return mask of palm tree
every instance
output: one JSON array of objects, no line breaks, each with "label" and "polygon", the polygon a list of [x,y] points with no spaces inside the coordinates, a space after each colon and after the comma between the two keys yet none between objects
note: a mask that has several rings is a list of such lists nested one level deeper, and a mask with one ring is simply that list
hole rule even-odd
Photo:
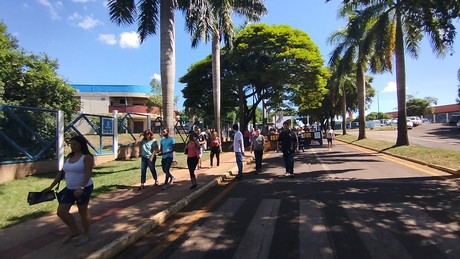
[{"label": "palm tree", "polygon": [[174,17],[175,1],[171,0],[139,0],[136,5],[135,0],[108,0],[109,13],[111,21],[119,25],[131,25],[137,21],[138,27],[138,32],[141,43],[150,35],[157,33],[158,21],[160,22],[160,48],[161,80],[163,99],[163,120],[165,128],[169,130],[170,134],[174,134],[174,93],[175,71],[175,40]]},{"label": "palm tree", "polygon": [[366,97],[365,88],[365,71],[367,70],[368,58],[369,53],[371,53],[371,49],[365,47],[361,42],[361,40],[365,33],[365,24],[356,23],[353,19],[355,15],[353,12],[351,4],[343,6],[339,13],[339,15],[343,17],[347,16],[349,20],[347,27],[334,32],[328,39],[329,43],[336,44],[336,48],[332,52],[329,62],[330,65],[335,65],[337,68],[337,73],[344,75],[349,74],[352,68],[351,64],[355,64],[356,84],[358,95],[358,114],[359,132],[358,139],[366,139],[365,126],[365,101]]},{"label": "palm tree", "polygon": [[221,126],[221,86],[220,81],[221,77],[220,72],[221,72],[220,59],[221,58],[220,49],[221,39],[223,38],[226,44],[231,48],[235,33],[231,14],[235,13],[246,17],[247,21],[257,21],[267,11],[262,0],[179,0],[178,2],[181,9],[184,11],[186,19],[186,29],[190,32],[192,39],[192,47],[196,47],[201,39],[206,43],[211,39],[212,51],[212,64],[213,94],[215,125],[216,131],[220,134],[222,133]]},{"label": "palm tree", "polygon": [[434,1],[423,0],[418,1],[406,0],[385,1],[373,0],[356,0],[353,2],[362,2],[364,8],[355,19],[362,24],[367,24],[372,21],[372,25],[368,28],[362,44],[366,46],[372,46],[375,50],[373,57],[381,61],[380,65],[391,71],[392,65],[392,55],[395,59],[398,107],[398,132],[396,146],[409,145],[408,133],[406,123],[406,91],[405,68],[405,50],[414,58],[418,58],[418,45],[423,37],[423,31],[430,37],[433,52],[439,56],[443,56],[446,52],[452,48],[453,40],[455,36],[455,27],[452,21],[460,16],[458,0]]}]

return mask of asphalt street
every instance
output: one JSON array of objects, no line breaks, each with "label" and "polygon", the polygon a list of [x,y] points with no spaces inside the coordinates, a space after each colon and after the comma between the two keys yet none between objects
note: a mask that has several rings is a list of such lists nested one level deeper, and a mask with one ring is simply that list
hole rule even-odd
[{"label": "asphalt street", "polygon": [[[331,152],[324,148],[312,148],[296,156],[295,177],[285,177],[281,154],[269,153],[264,161],[262,174],[247,173],[242,181],[233,180],[212,189],[202,197],[120,254],[116,258],[337,258],[460,258],[460,182],[458,177],[430,168],[346,144],[336,143]],[[248,173],[253,169],[247,168]]]},{"label": "asphalt street", "polygon": [[[454,125],[450,125],[438,123],[430,123],[426,124],[423,124],[408,131],[409,135],[409,141],[411,145],[417,145],[425,147],[442,149],[460,152],[460,132]],[[397,131],[383,131],[366,129],[366,134],[367,138],[381,140],[396,143]],[[358,129],[353,129],[351,130],[347,130],[347,133],[356,136],[358,135]],[[341,131],[337,130],[336,132],[340,132],[341,135]]]}]

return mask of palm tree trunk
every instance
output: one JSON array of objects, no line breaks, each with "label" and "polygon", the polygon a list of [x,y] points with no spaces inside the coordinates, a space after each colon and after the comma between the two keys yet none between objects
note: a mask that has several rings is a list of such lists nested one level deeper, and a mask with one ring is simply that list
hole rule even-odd
[{"label": "palm tree trunk", "polygon": [[163,102],[163,119],[164,127],[168,129],[170,135],[174,135],[174,93],[175,71],[175,39],[174,16],[174,7],[175,9],[174,1],[170,0],[161,0],[160,7],[160,47],[161,79]]},{"label": "palm tree trunk", "polygon": [[357,64],[357,69],[356,78],[357,82],[358,102],[358,115],[359,131],[358,140],[362,139],[366,139],[366,134],[365,130],[366,126],[365,121],[365,80],[364,69],[362,65]]},{"label": "palm tree trunk", "polygon": [[409,143],[406,118],[407,120],[406,105],[406,96],[405,63],[404,46],[404,42],[400,11],[396,9],[396,20],[397,18],[395,45],[396,74],[397,88],[398,115],[397,135],[396,146],[409,145]]},{"label": "palm tree trunk", "polygon": [[347,111],[346,97],[345,84],[343,84],[342,89],[343,89],[342,100],[342,134],[345,135],[347,134],[346,127],[346,109]]},{"label": "palm tree trunk", "polygon": [[222,140],[221,121],[221,96],[220,73],[220,36],[219,31],[214,31],[212,37],[212,66],[213,88],[213,98],[214,106],[215,128],[219,136]]}]

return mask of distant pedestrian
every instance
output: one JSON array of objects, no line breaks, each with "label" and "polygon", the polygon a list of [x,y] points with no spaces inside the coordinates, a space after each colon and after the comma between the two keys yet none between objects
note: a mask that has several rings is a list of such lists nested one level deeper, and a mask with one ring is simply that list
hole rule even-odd
[{"label": "distant pedestrian", "polygon": [[[156,154],[159,150],[157,141],[154,138],[154,133],[150,130],[146,130],[140,134],[136,142],[139,146],[140,151],[141,155],[141,184],[138,190],[141,190],[145,188],[144,186],[146,181],[146,173],[148,167],[154,179],[154,185],[158,185],[158,175],[155,166],[156,158]],[[141,138],[142,136],[142,140],[138,140]]]},{"label": "distant pedestrian", "polygon": [[328,145],[329,152],[330,150],[331,152],[332,144],[333,140],[335,137],[334,131],[331,126],[328,126],[328,128],[326,132],[326,137]]},{"label": "distant pedestrian", "polygon": [[220,159],[221,145],[221,141],[216,131],[214,131],[211,140],[211,145],[210,162],[210,166],[213,167],[213,161],[215,155],[217,162],[217,166],[221,165],[220,164]]},{"label": "distant pedestrian", "polygon": [[206,151],[206,133],[201,131],[200,127],[199,129],[198,127],[196,130],[197,138],[198,143],[199,141],[200,149],[200,154],[198,162],[198,169],[201,169],[202,167],[202,154],[203,156],[205,149]]},{"label": "distant pedestrian", "polygon": [[244,144],[243,135],[239,130],[239,128],[238,124],[234,124],[232,128],[234,132],[233,145],[236,161],[238,169],[238,173],[236,177],[235,177],[237,180],[241,180],[243,176],[243,164],[244,148]]},{"label": "distant pedestrian", "polygon": [[168,129],[163,129],[162,133],[163,137],[160,142],[160,153],[157,154],[161,156],[162,156],[162,162],[161,160],[162,169],[165,175],[165,181],[163,186],[163,190],[165,190],[173,183],[175,179],[170,172],[170,170],[172,163],[174,155],[174,146],[176,142],[174,138],[170,136],[169,137],[169,133]]},{"label": "distant pedestrian", "polygon": [[302,150],[302,152],[305,152],[305,132],[300,126],[297,130],[297,134],[299,143],[299,151]]},{"label": "distant pedestrian", "polygon": [[[89,151],[86,139],[82,136],[78,135],[71,138],[70,143],[71,152],[65,160],[63,170],[58,173],[50,186],[44,190],[50,190],[64,177],[67,186],[58,194],[58,204],[57,214],[70,230],[67,235],[63,240],[64,244],[79,236],[78,245],[84,245],[90,238],[90,234],[91,216],[88,209],[89,202],[94,186],[91,176],[94,165],[94,157]],[[77,204],[78,210],[83,228],[83,231],[79,229],[75,220],[70,211],[72,204]]]},{"label": "distant pedestrian", "polygon": [[250,149],[251,153],[254,152],[255,161],[256,167],[255,174],[261,173],[262,171],[262,162],[264,147],[265,141],[264,136],[260,133],[260,129],[255,129],[254,135],[252,139]]},{"label": "distant pedestrian", "polygon": [[197,140],[196,135],[197,134],[191,134],[188,142],[186,147],[187,159],[187,164],[192,184],[193,185],[189,188],[192,190],[197,188],[197,182],[195,174],[195,171],[197,166],[200,153],[200,146]]},{"label": "distant pedestrian", "polygon": [[247,128],[244,132],[243,136],[244,138],[244,146],[245,148],[250,146],[250,140],[251,134],[249,130]]},{"label": "distant pedestrian", "polygon": [[283,130],[280,132],[278,140],[281,146],[281,149],[283,154],[283,158],[286,170],[286,176],[290,176],[293,177],[294,175],[294,156],[298,149],[298,141],[296,132],[290,129],[289,127],[289,123],[284,121],[283,126]]}]

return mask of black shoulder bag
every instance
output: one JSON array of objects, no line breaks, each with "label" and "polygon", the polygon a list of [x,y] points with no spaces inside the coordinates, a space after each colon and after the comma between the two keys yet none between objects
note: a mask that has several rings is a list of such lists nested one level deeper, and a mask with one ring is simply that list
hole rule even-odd
[{"label": "black shoulder bag", "polygon": [[59,181],[55,189],[55,190],[42,191],[38,192],[30,192],[28,193],[27,202],[31,205],[54,200],[55,199],[58,192],[60,183],[63,178],[64,174],[64,170]]}]

